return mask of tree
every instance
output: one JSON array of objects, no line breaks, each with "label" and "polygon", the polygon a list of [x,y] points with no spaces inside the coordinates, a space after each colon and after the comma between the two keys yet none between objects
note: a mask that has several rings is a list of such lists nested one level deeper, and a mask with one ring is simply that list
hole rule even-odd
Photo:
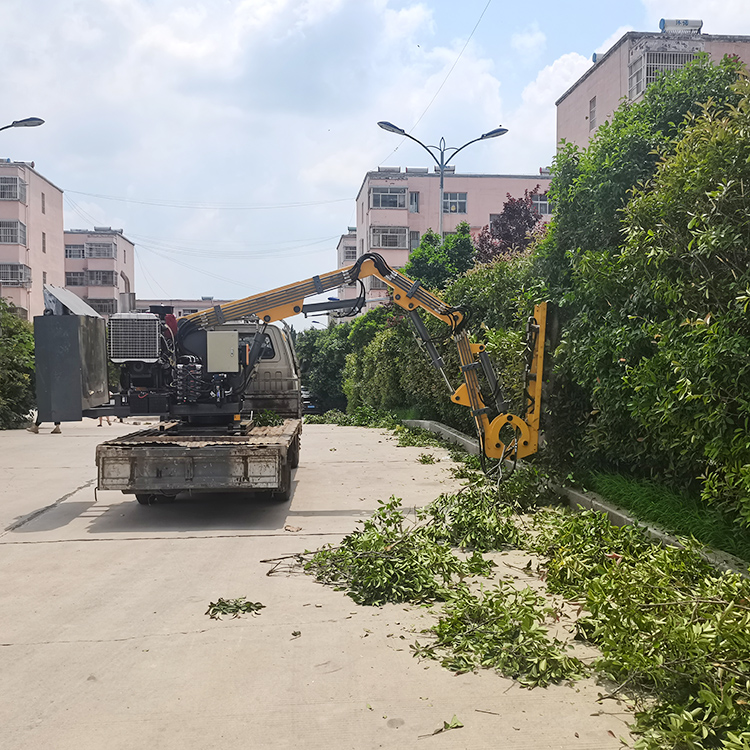
[{"label": "tree", "polygon": [[[715,321],[715,305],[706,306],[718,284],[736,290],[720,272],[721,261],[686,252],[719,231],[726,241],[732,226],[713,216],[702,239],[695,236],[691,204],[698,210],[708,194],[720,189],[708,178],[726,175],[744,181],[739,164],[711,160],[709,150],[720,146],[693,135],[698,122],[707,127],[702,111],[707,107],[710,117],[722,122],[736,109],[743,95],[736,85],[742,66],[728,58],[717,65],[703,58],[672,74],[661,77],[647,89],[641,102],[620,107],[609,123],[603,124],[586,150],[566,145],[555,158],[551,191],[556,208],[550,232],[533,255],[533,270],[547,286],[547,294],[563,306],[563,337],[556,359],[556,385],[549,401],[557,409],[548,423],[547,440],[554,459],[575,458],[589,468],[599,465],[688,484],[708,467],[697,428],[686,429],[699,412],[713,425],[717,423],[698,407],[706,392],[669,400],[662,388],[680,389],[667,351],[685,366],[692,360],[684,346],[698,356],[698,337],[690,341],[683,323],[709,313]],[[657,184],[678,153],[683,182],[678,191],[668,192]],[[746,132],[739,128],[731,131],[740,144],[748,142]],[[719,257],[731,262],[728,245],[720,245]],[[683,142],[689,142],[694,161],[690,166]],[[653,220],[646,221],[644,211],[650,200]],[[693,383],[697,369],[681,374]],[[636,230],[635,206],[643,229]],[[681,211],[675,207],[678,192],[683,202]]]},{"label": "tree", "polygon": [[295,346],[300,363],[303,382],[309,389],[317,404],[324,410],[336,408],[342,410],[346,408],[346,399],[342,385],[343,373],[346,357],[350,350],[348,339],[351,323],[343,323],[338,325],[332,324],[325,330],[311,329],[299,332]]},{"label": "tree", "polygon": [[508,192],[507,199],[499,216],[488,226],[484,227],[476,238],[476,260],[481,263],[487,263],[498,258],[508,258],[523,254],[529,247],[533,239],[534,230],[541,224],[541,216],[534,206],[532,197],[539,193],[538,185],[532,192],[526,190],[522,198],[513,198]]},{"label": "tree", "polygon": [[34,339],[31,325],[16,316],[4,300],[0,299],[0,429],[9,429],[18,428],[28,421],[30,411],[34,408],[35,402],[33,387],[34,361]]},{"label": "tree", "polygon": [[424,234],[418,247],[412,251],[408,262],[404,268],[404,273],[413,279],[432,289],[443,289],[448,282],[473,266],[475,252],[468,223],[463,222],[458,225],[455,234],[449,235],[442,241],[438,234],[429,230]]}]

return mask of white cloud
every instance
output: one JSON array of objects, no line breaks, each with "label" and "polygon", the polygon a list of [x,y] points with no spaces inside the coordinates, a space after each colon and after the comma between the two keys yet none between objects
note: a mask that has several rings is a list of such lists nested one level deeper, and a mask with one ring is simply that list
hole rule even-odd
[{"label": "white cloud", "polygon": [[569,53],[562,56],[541,70],[534,81],[524,88],[520,107],[508,115],[507,122],[510,132],[505,138],[513,138],[514,147],[505,158],[506,166],[504,171],[530,172],[539,167],[548,166],[555,151],[556,133],[556,113],[555,102],[590,66],[590,61],[578,53]]},{"label": "white cloud", "polygon": [[633,26],[621,26],[595,49],[595,52],[601,54],[605,53],[615,45],[622,37],[626,32],[633,30]]},{"label": "white cloud", "polygon": [[512,35],[511,40],[511,45],[512,49],[525,58],[538,58],[546,45],[546,36],[539,28],[538,24],[535,22],[525,30]]},{"label": "white cloud", "polygon": [[[10,63],[4,79],[6,99],[15,103],[10,118],[38,115],[48,122],[34,132],[4,132],[4,155],[35,160],[40,172],[65,189],[125,197],[146,203],[117,202],[71,195],[85,215],[67,214],[65,224],[82,228],[86,214],[98,225],[122,226],[126,235],[168,239],[178,261],[180,246],[206,248],[206,259],[186,252],[190,264],[206,269],[205,275],[174,265],[142,243],[140,257],[154,279],[172,296],[194,295],[237,296],[237,282],[257,291],[328,270],[334,263],[335,235],[353,223],[354,198],[365,172],[381,164],[425,166],[430,159],[417,145],[377,129],[377,120],[391,120],[426,142],[457,146],[501,124],[511,129],[503,139],[474,145],[457,157],[458,171],[528,172],[547,162],[554,151],[554,102],[589,64],[578,55],[566,55],[540,71],[511,111],[500,76],[516,77],[493,59],[498,49],[482,50],[475,38],[462,53],[466,38],[438,37],[446,18],[433,0],[137,0],[5,0],[0,5],[0,24],[4,29],[4,56]],[[226,248],[259,251],[282,239],[297,250],[280,253],[279,263],[264,259],[229,260]],[[544,49],[544,34],[533,24],[514,39],[520,62],[528,66],[531,51]],[[161,199],[207,204],[242,204],[243,210],[180,209],[148,204]],[[252,208],[315,202],[319,205],[260,210]],[[208,270],[234,281],[229,287],[208,275]],[[507,49],[510,40],[497,35],[497,47]]]}]

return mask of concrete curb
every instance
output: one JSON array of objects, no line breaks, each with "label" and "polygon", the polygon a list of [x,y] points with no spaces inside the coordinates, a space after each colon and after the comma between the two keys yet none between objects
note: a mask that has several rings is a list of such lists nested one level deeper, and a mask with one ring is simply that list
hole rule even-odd
[{"label": "concrete curb", "polygon": [[[611,524],[615,526],[638,525],[642,527],[650,538],[662,544],[679,548],[684,546],[678,539],[659,527],[640,520],[624,509],[592,492],[584,492],[558,484],[550,484],[550,488],[565,501],[575,511],[588,509],[606,513]],[[454,429],[435,421],[427,420],[403,420],[404,424],[409,427],[416,427],[428,430],[440,436],[447,441],[462,447],[471,454],[478,455],[479,451],[478,441]],[[719,570],[737,573],[750,579],[750,572],[748,563],[728,553],[707,548],[701,555],[704,560]],[[518,467],[522,466],[524,462],[518,461]]]},{"label": "concrete curb", "polygon": [[479,455],[479,447],[478,440],[472,438],[456,430],[436,421],[428,420],[403,420],[403,424],[411,428],[421,428],[432,432],[438,435],[448,442],[459,445],[470,454]]}]

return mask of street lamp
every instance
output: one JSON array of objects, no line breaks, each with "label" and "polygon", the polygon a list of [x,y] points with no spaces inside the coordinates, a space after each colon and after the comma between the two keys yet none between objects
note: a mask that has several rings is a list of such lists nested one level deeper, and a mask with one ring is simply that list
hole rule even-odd
[{"label": "street lamp", "polygon": [[36,117],[31,117],[16,121],[14,121],[8,125],[0,127],[0,131],[11,128],[22,127],[35,127],[44,124],[44,120],[40,118]]},{"label": "street lamp", "polygon": [[[443,236],[443,211],[444,177],[445,170],[451,160],[461,151],[468,146],[476,142],[504,135],[509,130],[500,126],[466,143],[459,148],[451,147],[446,147],[444,138],[442,137],[438,146],[428,146],[401,128],[386,121],[379,121],[378,126],[387,131],[413,140],[428,152],[437,165],[440,175],[439,232],[441,240]],[[453,151],[446,159],[446,152]],[[433,150],[439,154],[439,158],[434,154]]]}]

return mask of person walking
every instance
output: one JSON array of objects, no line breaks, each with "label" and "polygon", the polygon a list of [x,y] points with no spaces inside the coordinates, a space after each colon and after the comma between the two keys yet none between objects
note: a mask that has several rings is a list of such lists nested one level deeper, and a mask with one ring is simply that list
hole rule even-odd
[{"label": "person walking", "polygon": [[[35,421],[32,425],[27,428],[27,432],[28,431],[35,434],[39,434],[39,426],[42,424],[41,421]],[[55,422],[50,434],[61,434],[60,422]]]}]

